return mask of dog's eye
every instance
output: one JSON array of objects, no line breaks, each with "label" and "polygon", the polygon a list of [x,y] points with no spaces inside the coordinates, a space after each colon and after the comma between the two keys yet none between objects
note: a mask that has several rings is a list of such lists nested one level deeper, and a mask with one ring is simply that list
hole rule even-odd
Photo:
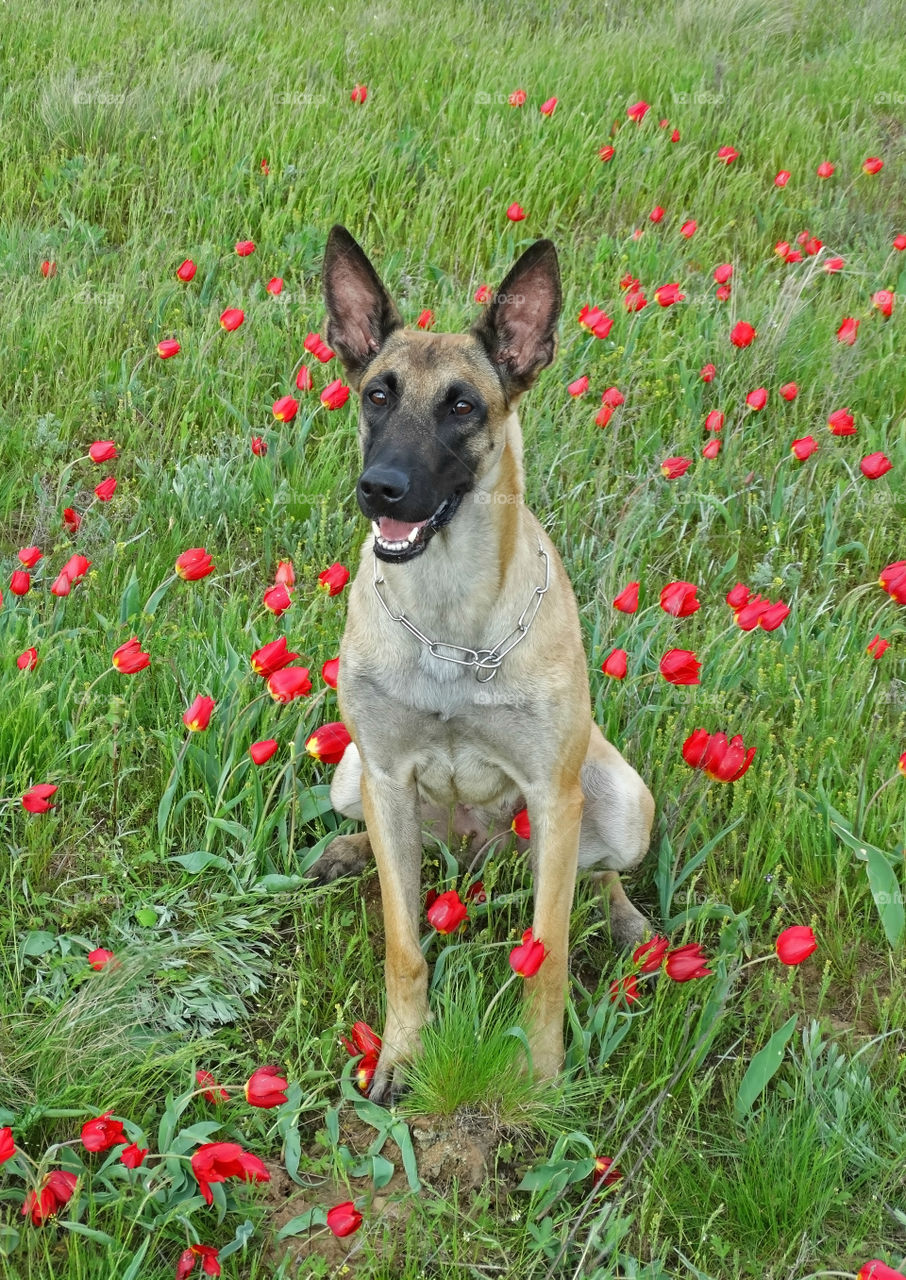
[{"label": "dog's eye", "polygon": [[453,406],[453,412],[458,416],[465,416],[469,414],[473,411],[473,405],[469,402],[463,399],[459,399]]},{"label": "dog's eye", "polygon": [[388,397],[386,392],[380,388],[374,388],[368,393],[368,397],[371,402],[377,406],[385,406],[388,402]]}]

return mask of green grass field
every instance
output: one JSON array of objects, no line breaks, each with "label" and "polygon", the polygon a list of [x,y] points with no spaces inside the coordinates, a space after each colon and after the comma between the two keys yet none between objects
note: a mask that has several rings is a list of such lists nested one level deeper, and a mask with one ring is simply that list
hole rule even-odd
[{"label": "green grass field", "polygon": [[[0,57],[4,128],[0,141],[0,587],[0,1118],[21,1153],[0,1165],[0,1277],[171,1280],[188,1245],[215,1246],[226,1277],[593,1277],[799,1280],[906,1262],[906,804],[906,608],[877,584],[884,567],[906,558],[906,255],[892,244],[906,229],[906,62],[898,4],[751,0],[498,5],[203,3],[25,3],[7,12]],[[560,251],[565,298],[558,358],[522,404],[528,499],[561,551],[580,605],[596,720],[650,785],[659,809],[652,850],[628,890],[661,935],[704,946],[713,974],[685,983],[647,979],[632,1007],[610,1002],[610,983],[639,969],[614,948],[593,886],[580,881],[573,917],[566,1069],[557,1088],[536,1088],[518,1068],[521,1033],[515,987],[482,1020],[531,913],[531,876],[511,842],[497,843],[477,869],[487,894],[460,937],[424,931],[435,1014],[404,1105],[390,1113],[364,1099],[340,1037],[358,1019],[381,1029],[383,935],[376,873],[317,889],[304,876],[334,832],[354,829],[329,808],[330,767],[305,753],[308,734],[340,713],[320,666],[338,653],[347,597],[318,591],[318,574],[335,561],[354,568],[367,527],[356,505],[355,402],[330,412],[317,396],[343,370],[307,355],[305,334],[325,330],[319,271],[326,233],[342,221],[374,257],[408,324],[430,307],[440,331],[472,324],[479,285],[497,285],[523,247],[548,235]],[[236,1142],[266,1161],[269,1183],[215,1183],[209,1209],[188,1169],[192,1151],[205,1142]],[[713,782],[683,762],[682,744],[697,727],[741,735],[757,754],[738,782]],[[311,672],[312,693],[280,707],[250,668],[250,653],[283,634]],[[149,1157],[137,1170],[81,1145],[81,1125],[110,1110]],[[778,630],[741,631],[723,597],[738,582],[791,609]],[[79,1175],[74,1196],[41,1226],[20,1215],[23,1198],[53,1168]],[[276,1110],[247,1106],[240,1089],[254,1068],[274,1062],[290,1082],[289,1101]],[[464,888],[469,870],[436,842],[426,850],[422,888]],[[797,968],[769,959],[780,929],[812,926],[819,948]],[[692,649],[702,664],[700,685],[668,684],[657,665],[669,648]],[[292,608],[276,619],[261,603],[281,558],[296,568]],[[694,582],[702,608],[678,619],[658,607],[663,585]],[[172,578],[177,555],[203,546],[216,570],[195,583]],[[354,1199],[363,1226],[339,1240],[323,1225],[325,1209]],[[112,651],[135,635],[152,661],[132,676],[111,667]],[[20,547],[41,547],[28,595],[8,590]],[[198,693],[217,701],[209,729],[188,735],[181,716]],[[63,598],[49,587],[74,552],[92,564]],[[599,305],[615,322],[603,341],[576,323],[583,304]],[[57,786],[49,813],[27,813],[20,799],[36,783]],[[237,1093],[221,1104],[194,1092],[199,1068]],[[788,263],[774,249],[804,231],[823,245]],[[616,385],[626,398],[606,427],[594,424],[602,391]],[[719,456],[702,457],[709,411],[725,413]],[[630,581],[641,582],[639,611],[624,615],[611,602]],[[623,1177],[592,1187],[594,1156],[614,1159]],[[630,315],[620,281],[637,278],[649,305]],[[841,407],[853,413],[856,435],[834,436],[826,419]],[[291,392],[301,405],[291,422],[275,421],[271,403]],[[624,681],[600,671],[612,648],[629,654]],[[114,440],[118,457],[97,466],[86,455],[93,441]],[[714,268],[733,264],[730,299],[716,300]],[[678,281],[686,300],[662,309],[653,291]],[[279,752],[258,768],[247,747],[271,737]],[[871,481],[859,462],[878,452],[893,466]],[[758,332],[742,350],[728,336],[741,319]],[[789,446],[810,434],[820,447],[801,463]],[[845,317],[861,321],[854,346],[836,340]],[[660,463],[680,455],[693,463],[670,481]],[[95,972],[86,956],[107,947],[117,961]],[[895,294],[889,319],[871,303],[879,288]],[[244,310],[239,330],[220,329],[224,308]],[[300,363],[311,369],[314,390],[295,391]],[[110,502],[92,492],[109,475],[118,482]],[[767,406],[750,411],[745,395],[764,386]],[[20,671],[16,657],[34,645],[38,665]],[[171,337],[182,349],[164,361],[155,344]],[[186,257],[198,265],[188,284],[174,274]],[[877,633],[890,645],[877,660],[866,649]],[[626,113],[640,99],[652,108],[637,124]]]}]

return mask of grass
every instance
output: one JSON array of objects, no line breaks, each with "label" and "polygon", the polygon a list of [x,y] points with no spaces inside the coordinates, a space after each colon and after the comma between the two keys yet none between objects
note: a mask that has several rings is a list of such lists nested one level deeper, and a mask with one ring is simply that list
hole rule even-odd
[{"label": "grass", "polygon": [[[0,316],[0,554],[7,583],[20,546],[42,546],[31,593],[0,608],[0,832],[0,1119],[34,1160],[109,1108],[157,1153],[206,1124],[271,1161],[270,1187],[228,1189],[216,1213],[200,1204],[176,1152],[149,1177],[66,1146],[52,1157],[82,1177],[58,1224],[22,1225],[23,1166],[0,1169],[0,1276],[171,1278],[187,1241],[235,1246],[224,1275],[356,1274],[800,1279],[823,1270],[854,1273],[870,1257],[902,1267],[906,968],[892,913],[904,890],[906,819],[901,778],[873,798],[906,748],[906,613],[876,585],[881,568],[904,557],[906,440],[901,359],[906,256],[892,249],[906,199],[904,60],[895,6],[688,0],[681,5],[458,6],[225,4],[38,6],[25,0],[1,57],[4,112],[0,236],[5,291]],[[560,1091],[536,1096],[514,1067],[516,1002],[475,1049],[475,1023],[509,972],[504,956],[530,916],[529,871],[509,847],[493,848],[480,871],[488,897],[456,942],[426,936],[436,1014],[406,1110],[454,1127],[464,1115],[490,1133],[487,1182],[474,1189],[426,1177],[417,1195],[399,1162],[388,1194],[356,1169],[385,1123],[353,1090],[339,1034],[358,1018],[380,1027],[383,943],[376,878],[313,889],[304,873],[343,822],[326,799],[331,770],[306,756],[307,734],[339,713],[319,668],[338,651],[346,600],[316,591],[317,573],[336,560],[353,567],[365,530],[354,503],[355,406],[328,413],[309,392],[292,423],[275,423],[269,410],[306,360],[318,391],[340,371],[307,358],[302,339],[324,325],[318,270],[328,227],[344,221],[373,255],[409,323],[430,306],[440,330],[472,323],[478,285],[498,283],[521,248],[543,234],[557,242],[566,292],[559,356],[523,405],[528,498],[561,550],[579,601],[597,722],[649,782],[659,808],[653,849],[629,890],[673,942],[702,941],[715,975],[689,984],[649,983],[630,1010],[610,1003],[610,984],[633,969],[612,947],[598,899],[580,883],[573,918],[567,1069]],[[296,1091],[280,1113],[184,1098],[201,1067],[234,1088],[262,1063],[279,1062]],[[696,726],[742,734],[757,756],[745,777],[724,787],[688,770],[680,747]],[[282,709],[263,697],[248,655],[282,633],[312,673],[313,694]],[[317,1211],[354,1196],[366,1224],[345,1242],[276,1240],[297,1199]],[[792,608],[778,631],[741,634],[722,598],[738,580]],[[798,1022],[773,1079],[744,1116],[734,1104],[753,1055],[795,1014]],[[791,923],[812,924],[821,946],[800,968],[742,967]],[[298,578],[292,609],[276,621],[260,605],[279,559],[290,558]],[[693,649],[703,664],[700,686],[675,688],[656,673],[669,647]],[[661,586],[679,578],[698,584],[702,609],[680,621],[657,607]],[[199,583],[169,582],[178,553],[203,545],[217,570]],[[135,634],[153,657],[149,669],[127,677],[109,667],[112,650]],[[212,726],[186,744],[181,714],[198,692],[217,700]],[[83,583],[61,600],[48,587],[74,550],[93,561]],[[806,229],[825,243],[821,254],[787,266],[772,249]],[[451,887],[456,865],[443,846],[426,851],[424,887]],[[624,1177],[605,1192],[589,1190],[591,1153],[615,1157]],[[599,342],[574,323],[584,302],[614,316],[611,337]],[[25,814],[18,798],[40,781],[59,786],[50,814]],[[706,412],[726,413],[719,458],[701,458]],[[613,384],[627,397],[605,430],[593,425],[599,394]],[[640,278],[651,305],[629,317],[618,282]],[[607,680],[599,667],[614,646],[630,655],[626,681]],[[633,579],[642,582],[639,612],[618,614],[610,602]],[[84,457],[93,439],[115,439],[119,458],[98,468]],[[731,300],[717,303],[711,273],[721,261],[734,264]],[[248,761],[248,744],[274,736],[281,751],[260,770]],[[847,405],[859,434],[834,438],[825,419]],[[652,290],[678,280],[687,301],[662,311]],[[894,469],[869,482],[858,461],[879,450]],[[684,477],[666,482],[659,463],[678,454],[695,460]],[[744,351],[727,341],[739,318],[759,331]],[[247,318],[234,334],[219,330],[220,311],[236,305]],[[845,315],[862,321],[854,347],[834,341]],[[788,446],[809,433],[821,447],[801,465]],[[879,287],[897,294],[887,322],[870,305]],[[101,945],[119,962],[96,974],[85,958]],[[119,482],[111,503],[92,500],[106,474]],[[83,514],[77,536],[60,528],[64,506]],[[762,413],[743,408],[747,391],[770,390]],[[653,107],[638,127],[624,113],[639,98]],[[584,373],[592,390],[575,402],[565,386]],[[14,659],[33,644],[40,664],[20,673]],[[174,278],[185,256],[199,264],[191,285]],[[891,643],[877,663],[865,651],[877,632]],[[171,361],[153,353],[165,336],[183,345]],[[776,389],[792,379],[801,390],[788,405]],[[714,155],[726,143],[741,153],[728,167]],[[867,155],[885,159],[877,176],[861,172]],[[517,110],[505,98],[521,84],[529,100]]]}]

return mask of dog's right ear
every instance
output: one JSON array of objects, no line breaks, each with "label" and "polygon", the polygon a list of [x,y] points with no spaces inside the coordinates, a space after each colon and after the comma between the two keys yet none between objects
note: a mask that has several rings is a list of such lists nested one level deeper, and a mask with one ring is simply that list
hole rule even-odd
[{"label": "dog's right ear", "polygon": [[484,314],[472,327],[471,331],[480,341],[499,374],[508,400],[515,398],[531,386],[541,369],[552,362],[556,348],[556,331],[561,305],[561,288],[557,254],[552,241],[544,239],[536,242],[526,250],[507,275]]},{"label": "dog's right ear", "polygon": [[353,388],[357,390],[362,372],[392,332],[403,324],[396,307],[369,259],[345,227],[336,224],[329,233],[322,269],[322,284],[328,315],[327,342],[338,354]]}]

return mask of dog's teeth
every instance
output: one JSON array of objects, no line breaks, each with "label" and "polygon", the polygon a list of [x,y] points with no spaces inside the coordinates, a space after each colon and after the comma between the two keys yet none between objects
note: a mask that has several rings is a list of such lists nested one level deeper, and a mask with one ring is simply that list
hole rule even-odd
[{"label": "dog's teeth", "polygon": [[380,527],[378,521],[372,521],[372,525],[373,533],[375,537],[378,541],[382,541],[380,533]]},{"label": "dog's teeth", "polygon": [[410,532],[407,538],[408,543],[412,545],[419,535],[420,531],[420,527],[416,525]]}]

